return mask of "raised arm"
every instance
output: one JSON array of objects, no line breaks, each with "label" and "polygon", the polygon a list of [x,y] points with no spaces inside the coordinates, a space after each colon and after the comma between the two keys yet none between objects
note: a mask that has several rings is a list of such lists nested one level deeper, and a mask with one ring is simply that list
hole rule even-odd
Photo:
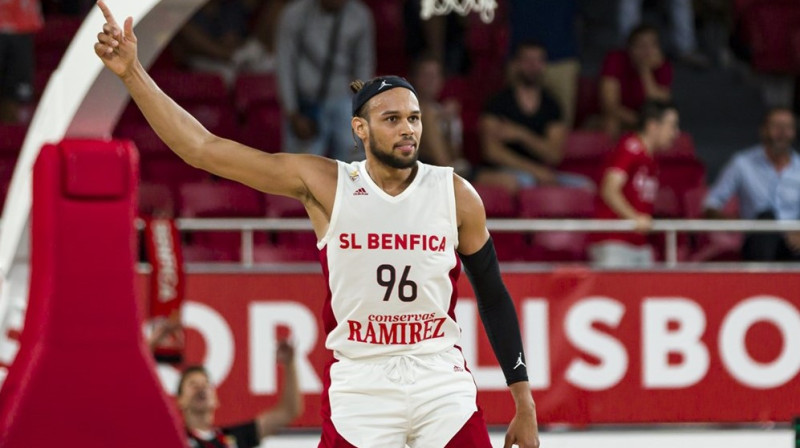
[{"label": "raised arm", "polygon": [[255,419],[257,431],[259,439],[274,434],[302,414],[303,410],[303,400],[299,390],[298,380],[294,360],[294,350],[292,346],[283,340],[279,345],[277,355],[278,362],[284,366],[284,380],[278,405],[259,414]]},{"label": "raised arm", "polygon": [[458,251],[477,298],[478,308],[485,330],[508,384],[516,405],[516,413],[510,424],[506,435],[504,447],[511,448],[511,444],[516,444],[521,448],[538,448],[539,444],[535,405],[530,391],[519,325],[514,304],[502,280],[494,247],[486,226],[485,210],[479,196],[472,186],[463,179],[455,175],[454,179],[459,236]]},{"label": "raised arm", "polygon": [[131,96],[151,126],[168,147],[189,164],[222,177],[240,182],[263,192],[293,197],[306,201],[316,188],[311,187],[312,183],[324,183],[323,188],[334,188],[337,162],[319,157],[283,154],[269,154],[212,134],[193,117],[159,89],[137,58],[137,41],[133,31],[132,18],[128,17],[121,29],[103,0],[97,3],[105,17],[106,21],[95,45],[95,51],[107,68],[120,77]]}]

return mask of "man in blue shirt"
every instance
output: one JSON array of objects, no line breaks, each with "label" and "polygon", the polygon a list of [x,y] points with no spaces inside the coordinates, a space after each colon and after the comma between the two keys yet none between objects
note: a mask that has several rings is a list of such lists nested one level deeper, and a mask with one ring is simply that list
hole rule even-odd
[{"label": "man in blue shirt", "polygon": [[[775,108],[767,112],[761,127],[761,144],[737,153],[727,165],[705,199],[706,217],[713,218],[723,217],[721,209],[735,195],[739,201],[740,219],[765,219],[788,220],[800,219],[800,157],[791,147],[796,135],[796,125],[792,110],[785,108]],[[791,232],[784,234],[756,233],[747,236],[742,251],[744,259],[754,261],[800,261],[800,232]]]}]

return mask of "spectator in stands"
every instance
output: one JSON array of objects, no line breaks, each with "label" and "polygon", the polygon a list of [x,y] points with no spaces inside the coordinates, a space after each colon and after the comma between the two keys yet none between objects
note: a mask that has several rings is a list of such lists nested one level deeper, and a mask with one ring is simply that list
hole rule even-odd
[{"label": "spectator in stands", "polygon": [[[666,5],[670,19],[670,24],[672,43],[679,60],[698,68],[706,67],[710,64],[708,58],[698,51],[695,29],[695,21],[692,0],[668,0],[658,2],[660,7]],[[642,11],[644,0],[620,0],[618,14],[618,22],[620,35],[624,39],[637,26],[642,22]]]},{"label": "spectator in stands", "polygon": [[242,47],[248,34],[248,17],[250,10],[244,0],[210,0],[189,20],[179,32],[173,46],[176,51],[178,59],[194,70],[216,73],[223,77],[227,84],[231,85],[235,78],[237,69],[234,57],[238,49]]},{"label": "spectator in stands", "polygon": [[215,388],[211,383],[208,373],[202,366],[192,366],[184,370],[179,383],[177,393],[177,403],[182,414],[190,447],[195,448],[253,448],[259,446],[263,438],[273,434],[287,425],[302,413],[303,402],[299,391],[297,377],[294,364],[294,350],[288,343],[283,342],[278,346],[277,361],[284,366],[285,377],[278,404],[256,416],[253,420],[240,425],[225,427],[217,427],[214,423],[214,414],[219,404]]},{"label": "spectator in stands", "polygon": [[351,161],[363,157],[363,152],[354,151],[351,129],[351,96],[348,85],[351,79],[368,79],[373,76],[375,61],[374,25],[370,10],[359,0],[296,0],[285,8],[279,23],[277,54],[278,61],[277,72],[280,99],[287,122],[284,134],[284,150],[288,152],[327,155],[338,160]]},{"label": "spectator in stands", "polygon": [[599,94],[605,130],[609,135],[618,136],[622,131],[635,129],[638,119],[638,112],[646,100],[670,101],[671,97],[671,86],[673,78],[673,67],[666,59],[660,46],[658,34],[655,28],[647,25],[642,25],[633,30],[628,39],[627,50],[611,51],[605,58],[601,73]]},{"label": "spectator in stands", "polygon": [[[265,5],[259,0],[210,0],[189,20],[179,32],[172,45],[179,61],[194,70],[218,73],[230,87],[233,83],[238,72],[272,72],[274,67],[273,48],[277,18],[286,0],[271,0]],[[257,16],[252,34],[249,26],[253,15]]]},{"label": "spectator in stands", "polygon": [[417,91],[417,95],[422,113],[421,118],[425,132],[421,135],[419,159],[426,163],[441,166],[452,166],[459,175],[466,178],[471,178],[471,165],[462,155],[462,123],[460,115],[461,106],[457,99],[449,99],[443,102],[438,101],[444,82],[443,68],[439,58],[434,55],[430,54],[422,56],[416,60],[412,67],[411,72],[412,81]]},{"label": "spectator in stands", "polygon": [[490,99],[480,119],[480,127],[484,165],[480,169],[476,177],[478,183],[500,185],[513,192],[519,189],[539,185],[560,185],[593,188],[592,181],[581,176],[558,172],[554,169],[563,159],[563,148],[568,131],[557,103],[542,85],[543,74],[546,68],[546,50],[540,43],[530,41],[521,43],[516,50],[512,63],[515,68],[511,85]]},{"label": "spectator in stands", "polygon": [[578,8],[576,0],[512,0],[510,4],[510,20],[511,48],[516,48],[520,42],[534,40],[542,43],[547,52],[548,61],[543,78],[543,85],[553,96],[562,110],[563,120],[568,127],[572,126],[575,114],[578,79],[580,72],[580,62],[578,56],[578,44],[576,32],[576,23]]},{"label": "spectator in stands", "polygon": [[41,29],[43,25],[39,0],[7,0],[0,2],[0,122],[17,122],[20,118],[19,110],[21,105],[33,99],[34,57],[34,33]]},{"label": "spectator in stands", "polygon": [[657,166],[653,157],[654,152],[672,147],[679,133],[677,108],[669,102],[648,101],[641,109],[639,131],[623,137],[608,158],[596,203],[595,214],[597,219],[629,219],[635,222],[635,232],[597,233],[590,236],[589,254],[592,262],[603,267],[644,266],[653,264],[653,249],[647,244],[646,233],[651,227],[653,209],[659,186],[657,175]]},{"label": "spectator in stands", "polygon": [[[723,218],[722,210],[732,197],[737,196],[739,203],[739,217],[743,219],[792,220],[800,219],[800,157],[792,146],[796,136],[796,122],[792,111],[787,108],[774,108],[767,112],[761,126],[761,144],[744,150],[735,155],[723,170],[704,202],[706,218]],[[742,250],[743,259],[753,261],[800,261],[800,232],[789,232],[784,234],[766,233],[756,233],[746,236]]]}]

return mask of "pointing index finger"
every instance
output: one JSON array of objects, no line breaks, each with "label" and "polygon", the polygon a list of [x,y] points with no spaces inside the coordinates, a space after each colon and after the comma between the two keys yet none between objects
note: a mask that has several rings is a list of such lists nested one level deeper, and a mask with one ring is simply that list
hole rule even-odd
[{"label": "pointing index finger", "polygon": [[118,28],[118,25],[113,15],[108,7],[103,0],[98,0],[97,3],[98,6],[101,10],[107,22],[111,25]]}]

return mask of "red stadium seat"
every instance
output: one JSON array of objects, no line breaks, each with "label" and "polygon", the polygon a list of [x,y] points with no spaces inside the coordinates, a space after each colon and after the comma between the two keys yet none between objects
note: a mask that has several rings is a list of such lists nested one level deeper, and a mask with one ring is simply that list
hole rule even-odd
[{"label": "red stadium seat", "polygon": [[15,124],[6,124],[0,123],[0,150],[0,158],[16,157],[19,153],[24,142],[24,139],[27,132],[27,125]]},{"label": "red stadium seat", "polygon": [[17,161],[17,157],[0,157],[0,182],[4,181],[10,183]]},{"label": "red stadium seat", "polygon": [[[500,187],[476,184],[475,187],[483,202],[486,212],[488,218],[513,218],[518,216],[518,206],[516,198],[505,189]],[[497,232],[492,232],[493,240],[499,260],[504,261],[520,260],[524,253],[528,237],[525,233],[519,232]]]},{"label": "red stadium seat", "polygon": [[405,24],[403,14],[403,2],[399,0],[366,0],[366,4],[372,10],[375,26],[375,32],[377,63],[376,71],[378,75],[392,74],[404,76],[408,67],[408,62],[405,45]]},{"label": "red stadium seat", "polygon": [[568,162],[571,161],[591,161],[595,163],[601,163],[602,159],[614,148],[614,141],[605,133],[597,131],[572,131],[567,138],[564,147],[564,160]]},{"label": "red stadium seat", "polygon": [[200,182],[210,179],[209,173],[191,166],[184,162],[176,154],[170,153],[158,157],[152,156],[141,161],[142,171],[141,177],[142,181],[169,185],[173,190],[173,194],[177,196],[178,187],[185,183],[196,182]]},{"label": "red stadium seat", "polygon": [[280,152],[282,147],[283,121],[281,111],[278,107],[272,106],[262,106],[252,109],[245,117],[246,120],[240,131],[240,141],[244,144],[267,152],[274,153]]},{"label": "red stadium seat", "polygon": [[121,119],[114,133],[115,137],[121,139],[128,139],[134,141],[143,158],[165,156],[173,153],[160,138],[146,121],[129,120],[123,121]]},{"label": "red stadium seat", "polygon": [[44,22],[44,27],[34,35],[34,42],[37,52],[49,48],[58,48],[63,52],[67,47],[79,28],[83,19],[73,15],[49,15]]},{"label": "red stadium seat", "polygon": [[[562,187],[535,187],[519,191],[519,196],[521,216],[525,218],[543,218],[547,219],[568,218],[587,218],[593,216],[594,204],[594,193],[583,189]],[[540,232],[534,234],[531,242],[531,246],[526,255],[526,259],[536,261],[586,261],[586,234],[579,232]]]},{"label": "red stadium seat", "polygon": [[683,216],[683,209],[682,204],[674,190],[668,187],[661,187],[658,191],[654,206],[654,211],[653,215],[658,218],[679,218]]},{"label": "red stadium seat", "polygon": [[296,246],[269,244],[260,244],[254,247],[254,261],[257,263],[274,263],[297,262],[314,262],[319,260],[320,252],[315,246],[302,245]]},{"label": "red stadium seat", "polygon": [[139,216],[174,217],[176,209],[172,191],[168,185],[151,183],[142,183],[139,187]]},{"label": "red stadium seat", "polygon": [[[735,232],[714,232],[710,233],[699,233],[694,235],[695,249],[689,258],[693,261],[737,261],[741,259],[741,249],[743,241],[743,234]],[[687,216],[692,219],[702,218],[703,210],[703,203],[707,194],[707,188],[704,186],[687,191],[684,196],[684,206]],[[723,213],[727,216],[734,218],[738,216],[738,201],[734,197],[724,208]]]},{"label": "red stadium seat", "polygon": [[183,105],[194,103],[223,103],[229,101],[227,89],[223,80],[220,76],[215,74],[183,71],[163,71],[154,74],[154,78],[161,89],[177,102]]},{"label": "red stadium seat", "polygon": [[517,199],[505,189],[501,187],[486,185],[476,184],[475,188],[482,200],[486,211],[487,217],[496,218],[511,218],[518,216],[518,208]]},{"label": "red stadium seat", "polygon": [[676,140],[673,146],[667,149],[658,151],[654,154],[657,160],[673,159],[696,159],[696,153],[694,141],[690,133],[682,132]]},{"label": "red stadium seat", "polygon": [[20,341],[20,349],[0,392],[0,444],[5,447],[46,447],[63,445],[65,440],[74,440],[85,446],[109,446],[128,448],[157,445],[166,448],[183,447],[185,433],[156,375],[152,354],[142,338],[142,324],[135,296],[133,221],[135,217],[136,155],[132,147],[118,142],[66,141],[44,147],[34,167],[30,298]]},{"label": "red stadium seat", "polygon": [[555,186],[546,186],[544,187],[534,187],[520,190],[519,197],[521,216],[527,218],[592,218],[594,211],[595,194],[585,189]]},{"label": "red stadium seat", "polygon": [[[180,188],[180,217],[217,217],[224,218],[247,217],[264,217],[264,195],[248,187],[236,183],[224,181],[215,183],[208,182],[184,184]],[[217,257],[216,261],[230,261],[240,259],[241,239],[239,232],[222,232],[193,232],[190,236],[191,246],[200,246],[211,250]],[[194,260],[196,250],[206,251],[206,249],[190,249],[188,258]]]},{"label": "red stadium seat", "polygon": [[275,108],[279,108],[278,99],[278,89],[276,77],[271,74],[242,74],[236,80],[234,90],[234,101],[236,108],[240,114],[246,116],[253,107],[258,106],[269,106]]},{"label": "red stadium seat", "polygon": [[702,162],[697,159],[662,159],[658,161],[659,172],[658,176],[660,186],[670,188],[681,197],[686,191],[706,185],[705,184],[705,168]]},{"label": "red stadium seat", "polygon": [[576,104],[575,129],[583,126],[590,117],[600,112],[599,91],[599,78],[582,76],[578,80]]},{"label": "red stadium seat", "polygon": [[[275,246],[288,252],[282,255],[290,255],[295,252],[298,255],[303,255],[305,250],[312,255],[305,254],[305,259],[311,258],[313,260],[317,259],[315,254],[319,252],[316,248],[317,239],[313,231],[280,231],[274,233]],[[283,196],[272,195],[267,198],[267,216],[273,218],[303,218],[307,217],[307,213],[302,203],[295,199]],[[263,249],[269,253],[269,247]]]},{"label": "red stadium seat", "polygon": [[265,215],[264,204],[264,195],[246,186],[234,182],[223,181],[215,182],[187,183],[180,187],[181,198],[180,215],[184,217],[261,217]]},{"label": "red stadium seat", "polygon": [[793,66],[791,34],[800,24],[800,4],[792,0],[774,0],[767,2],[761,2],[754,4],[747,9],[747,13],[741,17],[744,37],[750,45],[753,66],[756,70],[767,73],[794,74],[798,73]]},{"label": "red stadium seat", "polygon": [[10,185],[10,179],[0,178],[0,208],[1,210],[4,205],[6,196],[7,196]]},{"label": "red stadium seat", "polygon": [[239,132],[237,124],[235,111],[232,105],[224,102],[214,104],[210,103],[203,103],[189,104],[185,106],[186,110],[211,132],[218,136],[231,139],[235,139]]}]

